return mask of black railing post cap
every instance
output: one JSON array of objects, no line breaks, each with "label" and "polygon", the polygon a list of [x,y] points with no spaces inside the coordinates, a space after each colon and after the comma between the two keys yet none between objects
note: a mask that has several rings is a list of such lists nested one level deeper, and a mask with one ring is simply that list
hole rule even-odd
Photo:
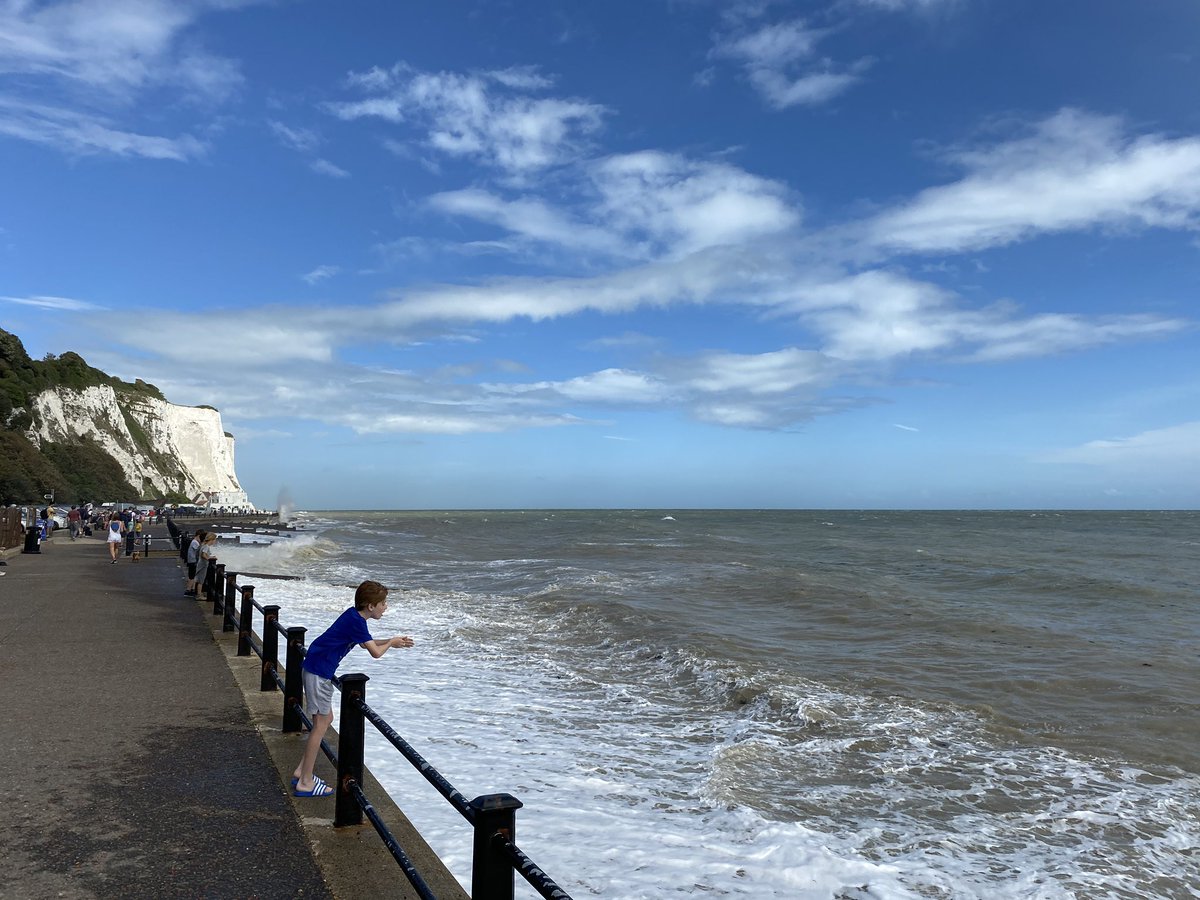
[{"label": "black railing post cap", "polygon": [[478,797],[471,801],[471,806],[480,812],[486,812],[521,809],[524,804],[510,793],[497,793]]},{"label": "black railing post cap", "polygon": [[350,673],[339,676],[339,680],[344,686],[347,682],[356,683],[364,683],[370,680],[368,675],[360,673]]}]

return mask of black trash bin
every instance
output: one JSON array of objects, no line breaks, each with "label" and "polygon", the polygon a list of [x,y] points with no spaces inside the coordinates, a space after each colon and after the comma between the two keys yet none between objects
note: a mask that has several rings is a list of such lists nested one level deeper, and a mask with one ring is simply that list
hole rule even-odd
[{"label": "black trash bin", "polygon": [[23,553],[40,553],[39,539],[40,531],[37,525],[32,525],[26,530]]}]

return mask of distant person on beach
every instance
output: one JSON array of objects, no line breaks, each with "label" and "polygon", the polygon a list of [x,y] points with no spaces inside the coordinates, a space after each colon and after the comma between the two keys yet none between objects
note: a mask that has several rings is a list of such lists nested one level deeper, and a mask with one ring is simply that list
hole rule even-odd
[{"label": "distant person on beach", "polygon": [[111,559],[111,564],[116,564],[125,531],[125,527],[123,521],[114,513],[110,518],[107,528],[107,544]]},{"label": "distant person on beach", "polygon": [[199,530],[192,539],[188,547],[186,558],[188,576],[188,580],[185,590],[185,595],[196,596],[196,577],[201,545],[206,535],[205,531]]},{"label": "distant person on beach", "polygon": [[331,626],[311,643],[303,660],[302,671],[306,708],[312,724],[301,763],[294,772],[292,781],[296,797],[325,797],[335,790],[314,774],[314,767],[322,739],[332,721],[333,678],[339,664],[354,646],[362,647],[377,659],[390,649],[412,647],[414,642],[411,637],[398,635],[386,640],[373,639],[367,627],[367,621],[380,619],[386,610],[388,589],[376,581],[361,582],[355,593],[354,607],[346,609]]}]

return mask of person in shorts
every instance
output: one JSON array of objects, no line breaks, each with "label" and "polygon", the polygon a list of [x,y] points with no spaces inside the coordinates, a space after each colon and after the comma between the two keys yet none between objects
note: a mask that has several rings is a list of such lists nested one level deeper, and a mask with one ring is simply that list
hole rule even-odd
[{"label": "person in shorts", "polygon": [[355,605],[343,612],[328,629],[315,639],[307,649],[302,669],[306,709],[312,723],[301,762],[293,773],[292,783],[296,797],[325,797],[335,791],[313,772],[321,742],[332,721],[333,678],[339,664],[356,645],[365,649],[375,658],[379,658],[391,648],[411,648],[414,643],[411,637],[398,635],[386,640],[373,639],[367,627],[368,621],[380,619],[386,610],[388,589],[377,582],[368,580],[361,583],[355,593]]},{"label": "person in shorts", "polygon": [[110,518],[107,527],[107,533],[106,540],[112,564],[116,564],[120,550],[120,546],[124,538],[125,526],[121,519],[114,513]]},{"label": "person in shorts", "polygon": [[199,529],[188,546],[186,557],[188,580],[185,589],[185,596],[196,596],[196,582],[197,566],[202,545],[207,533]]}]

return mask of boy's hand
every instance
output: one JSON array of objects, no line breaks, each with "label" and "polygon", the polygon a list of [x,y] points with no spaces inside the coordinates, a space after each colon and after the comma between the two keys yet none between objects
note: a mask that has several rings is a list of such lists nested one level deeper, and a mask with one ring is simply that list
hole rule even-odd
[{"label": "boy's hand", "polygon": [[393,648],[409,648],[413,646],[414,642],[412,638],[408,636],[401,636],[397,635],[389,640],[389,645]]}]

